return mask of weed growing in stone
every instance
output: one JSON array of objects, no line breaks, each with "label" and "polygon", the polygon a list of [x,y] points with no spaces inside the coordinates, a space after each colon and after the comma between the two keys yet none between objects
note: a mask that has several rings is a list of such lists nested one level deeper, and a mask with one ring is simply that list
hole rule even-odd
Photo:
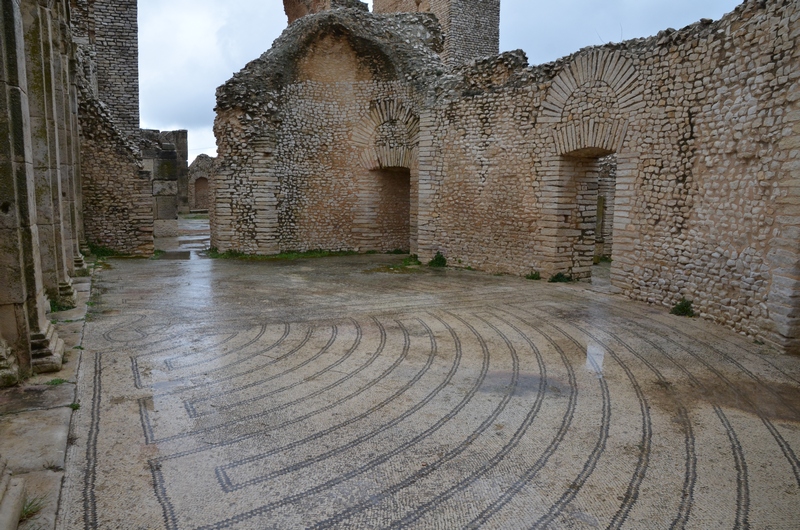
[{"label": "weed growing in stone", "polygon": [[67,406],[73,410],[74,411],[76,411],[80,409],[81,407],[82,406],[78,403],[73,403]]},{"label": "weed growing in stone", "polygon": [[38,495],[30,497],[26,491],[24,497],[25,498],[19,520],[20,523],[27,521],[33,518],[41,512],[45,505],[46,495]]},{"label": "weed growing in stone", "polygon": [[417,254],[412,254],[403,259],[402,263],[382,266],[376,268],[364,271],[366,273],[384,272],[389,273],[412,274],[421,272],[419,266],[423,264],[419,260]]},{"label": "weed growing in stone", "polygon": [[572,276],[559,272],[550,277],[548,281],[550,283],[569,283],[573,281]]},{"label": "weed growing in stone", "polygon": [[153,254],[153,255],[150,259],[156,260],[157,259],[158,259],[165,254],[165,251],[156,249]]},{"label": "weed growing in stone", "polygon": [[88,245],[91,255],[97,259],[101,259],[111,257],[117,257],[124,256],[127,254],[120,253],[110,248],[90,243]]},{"label": "weed growing in stone", "polygon": [[403,260],[402,264],[404,267],[413,266],[418,266],[422,264],[419,260],[417,255],[416,254],[412,254]]},{"label": "weed growing in stone", "polygon": [[59,378],[57,378],[49,381],[45,383],[46,385],[53,386],[58,386],[68,382],[67,381],[67,380]]},{"label": "weed growing in stone", "polygon": [[75,305],[64,301],[63,299],[57,298],[50,300],[50,308],[52,313],[60,312],[70,310],[75,308]]},{"label": "weed growing in stone", "polygon": [[673,307],[670,312],[671,314],[679,316],[694,317],[695,315],[692,306],[693,302],[685,299],[686,298],[681,298],[681,300],[677,303]]},{"label": "weed growing in stone", "polygon": [[63,471],[63,467],[52,461],[47,461],[43,466],[44,469],[49,470],[54,472],[58,472]]},{"label": "weed growing in stone", "polygon": [[531,273],[525,276],[526,279],[531,280],[540,280],[541,278],[541,274],[537,271],[531,271]]},{"label": "weed growing in stone", "polygon": [[428,267],[438,268],[442,268],[447,267],[447,261],[441,252],[437,252],[436,256],[428,263]]}]

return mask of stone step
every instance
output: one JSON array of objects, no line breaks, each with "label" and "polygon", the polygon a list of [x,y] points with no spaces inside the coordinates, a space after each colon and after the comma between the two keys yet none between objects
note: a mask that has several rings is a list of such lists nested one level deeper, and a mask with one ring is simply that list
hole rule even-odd
[{"label": "stone step", "polygon": [[47,320],[47,327],[44,333],[39,333],[32,335],[31,344],[32,369],[35,374],[46,373],[59,371],[62,366],[64,347],[64,341],[58,337],[55,328],[51,322]]}]

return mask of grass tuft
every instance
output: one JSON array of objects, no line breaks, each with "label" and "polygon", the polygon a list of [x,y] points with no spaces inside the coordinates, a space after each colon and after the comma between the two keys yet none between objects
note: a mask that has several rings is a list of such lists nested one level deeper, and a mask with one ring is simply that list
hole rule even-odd
[{"label": "grass tuft", "polygon": [[526,279],[531,280],[540,280],[541,278],[541,274],[537,271],[531,271],[531,273],[525,276]]},{"label": "grass tuft", "polygon": [[88,243],[88,245],[91,255],[98,259],[101,259],[111,257],[115,257],[126,256],[126,254],[118,252],[114,250],[104,246],[91,243]]},{"label": "grass tuft", "polygon": [[25,498],[19,520],[20,523],[30,520],[37,516],[45,506],[46,495],[37,495],[29,498],[27,491],[25,494]]},{"label": "grass tuft", "polygon": [[692,306],[693,302],[685,299],[686,298],[680,298],[682,299],[671,308],[670,314],[679,316],[694,317],[695,315]]},{"label": "grass tuft", "polygon": [[447,267],[447,260],[441,252],[437,252],[436,256],[428,263],[428,266],[434,268],[443,268]]},{"label": "grass tuft", "polygon": [[569,283],[573,281],[572,276],[559,272],[550,277],[548,281],[550,283]]},{"label": "grass tuft", "polygon": [[50,308],[52,313],[62,312],[63,311],[67,311],[75,308],[76,307],[73,303],[66,302],[62,299],[59,298],[55,299],[50,299]]}]

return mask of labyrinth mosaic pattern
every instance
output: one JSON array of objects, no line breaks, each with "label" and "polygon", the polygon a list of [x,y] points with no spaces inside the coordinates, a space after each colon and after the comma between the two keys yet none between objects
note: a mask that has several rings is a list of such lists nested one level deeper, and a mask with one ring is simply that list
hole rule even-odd
[{"label": "labyrinth mosaic pattern", "polygon": [[67,528],[152,528],[185,529],[270,528],[759,528],[791,528],[796,522],[800,475],[800,364],[796,358],[774,355],[749,340],[703,322],[670,316],[666,311],[579,288],[462,271],[387,274],[383,268],[393,257],[358,256],[312,262],[248,263],[209,260],[116,262],[94,286],[102,293],[87,331],[76,445],[72,449],[64,502]]}]

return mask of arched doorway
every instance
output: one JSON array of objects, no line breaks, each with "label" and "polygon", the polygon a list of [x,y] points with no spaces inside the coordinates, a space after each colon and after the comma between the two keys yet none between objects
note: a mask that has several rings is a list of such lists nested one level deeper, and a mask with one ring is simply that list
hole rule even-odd
[{"label": "arched doorway", "polygon": [[413,190],[418,178],[418,164],[417,157],[419,129],[419,117],[408,107],[398,100],[372,101],[368,114],[353,132],[354,143],[360,149],[361,166],[366,171],[358,176],[360,195],[354,230],[363,242],[361,248],[384,251],[399,250],[410,251],[415,247],[415,203]]},{"label": "arched doorway", "polygon": [[410,235],[411,187],[411,170],[402,166],[371,170],[361,184],[362,196],[358,207],[359,211],[352,229],[361,240],[360,248],[367,250],[389,251],[399,249],[408,251]]}]

